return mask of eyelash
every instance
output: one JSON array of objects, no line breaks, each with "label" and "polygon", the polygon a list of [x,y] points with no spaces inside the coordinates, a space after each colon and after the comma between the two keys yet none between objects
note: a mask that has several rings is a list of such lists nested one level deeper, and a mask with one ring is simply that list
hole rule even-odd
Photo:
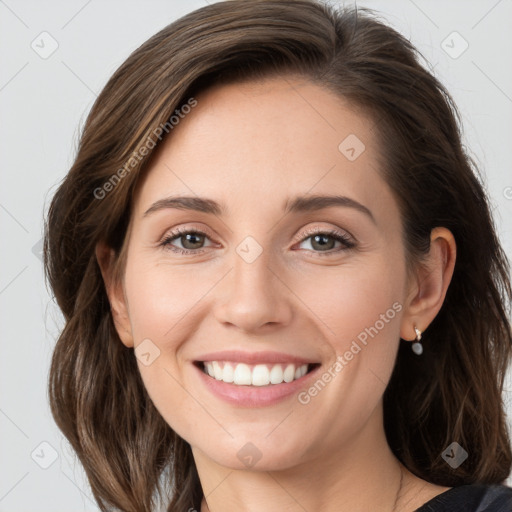
[{"label": "eyelash", "polygon": [[[303,233],[299,243],[301,243],[315,235],[325,235],[330,237],[337,241],[341,242],[344,248],[332,249],[328,251],[312,251],[313,254],[320,257],[327,256],[346,250],[351,249],[355,247],[356,243],[345,234],[335,230],[327,230],[319,228],[313,228]],[[188,234],[195,234],[204,235],[209,238],[209,234],[199,229],[186,229],[178,228],[170,233],[161,241],[159,245],[169,249],[173,252],[185,255],[190,254],[199,254],[204,252],[204,248],[194,250],[188,249],[183,249],[172,246],[171,242],[179,238]]]}]

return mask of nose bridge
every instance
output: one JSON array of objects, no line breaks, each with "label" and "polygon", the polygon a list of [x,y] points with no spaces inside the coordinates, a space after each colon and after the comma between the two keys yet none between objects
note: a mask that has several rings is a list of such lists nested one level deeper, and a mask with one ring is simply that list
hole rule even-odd
[{"label": "nose bridge", "polygon": [[232,264],[232,270],[227,278],[226,291],[218,305],[216,313],[219,322],[233,324],[246,331],[251,331],[268,324],[285,324],[291,319],[291,305],[285,292],[286,288],[275,275],[276,269],[279,265],[277,261],[273,261],[271,248],[262,246],[253,236],[248,236],[234,249]]},{"label": "nose bridge", "polygon": [[264,249],[253,237],[248,237],[236,247],[233,264],[233,292],[241,298],[247,295],[256,297],[258,295],[265,296],[270,295],[270,289],[275,285],[271,282],[276,278],[270,270],[272,263],[270,255],[270,251],[268,247]]}]

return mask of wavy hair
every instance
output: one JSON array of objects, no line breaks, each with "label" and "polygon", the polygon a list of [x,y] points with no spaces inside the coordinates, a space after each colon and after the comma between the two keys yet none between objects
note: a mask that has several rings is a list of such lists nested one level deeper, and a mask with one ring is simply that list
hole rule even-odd
[{"label": "wavy hair", "polygon": [[[170,116],[194,95],[212,85],[275,76],[297,75],[329,90],[371,116],[381,148],[380,168],[398,203],[404,229],[404,243],[410,266],[419,263],[428,250],[431,229],[443,225],[453,233],[457,246],[457,261],[442,309],[423,336],[428,350],[417,359],[402,340],[392,376],[384,395],[384,421],[388,441],[396,457],[413,473],[434,484],[453,486],[470,483],[501,483],[509,474],[512,458],[502,399],[503,380],[510,358],[512,342],[508,318],[511,294],[508,262],[497,237],[484,184],[474,163],[462,145],[459,114],[448,92],[421,62],[421,56],[411,43],[367,9],[335,8],[314,0],[231,0],[202,7],[167,26],[135,50],[109,80],[90,111],[80,137],[76,158],[53,198],[45,222],[44,259],[46,276],[66,323],[53,351],[48,388],[52,416],[80,459],[100,510],[151,511],[160,498],[170,512],[182,512],[192,507],[199,511],[202,491],[189,444],[172,431],[155,408],[141,380],[133,350],[123,346],[115,329],[105,287],[94,250],[101,240],[116,251],[118,280],[121,276],[135,186],[156,147],[165,137],[157,138],[159,127],[169,127]],[[454,440],[469,452],[469,458],[457,469],[450,468],[440,454]]]}]

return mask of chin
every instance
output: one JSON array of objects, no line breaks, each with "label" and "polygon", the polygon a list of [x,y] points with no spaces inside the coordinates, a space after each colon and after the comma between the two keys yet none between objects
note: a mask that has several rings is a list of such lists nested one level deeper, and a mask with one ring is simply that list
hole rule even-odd
[{"label": "chin", "polygon": [[251,441],[246,435],[243,441],[230,442],[228,446],[217,446],[221,449],[211,452],[211,444],[208,445],[206,450],[199,448],[206,456],[217,464],[224,467],[235,470],[274,471],[282,471],[299,465],[305,463],[305,455],[303,451],[304,447],[303,443],[299,442],[294,446],[289,446],[285,448],[278,443],[263,439],[255,438]]}]

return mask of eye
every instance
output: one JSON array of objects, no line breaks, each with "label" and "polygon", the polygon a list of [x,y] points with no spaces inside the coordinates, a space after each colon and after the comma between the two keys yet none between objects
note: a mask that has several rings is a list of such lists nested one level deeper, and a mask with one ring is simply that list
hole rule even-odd
[{"label": "eye", "polygon": [[[319,256],[331,255],[331,254],[336,253],[355,247],[355,242],[346,234],[339,231],[331,230],[327,230],[319,228],[315,228],[302,234],[302,240],[300,244],[307,242],[310,247],[305,249],[311,250]],[[338,248],[334,248],[336,243],[340,244]]]},{"label": "eye", "polygon": [[[193,229],[183,230],[178,228],[167,235],[160,244],[162,246],[168,248],[174,252],[185,254],[197,254],[202,252],[202,245],[207,238],[208,240],[208,234],[198,229]],[[183,246],[181,247],[177,247],[172,243],[176,240]]]}]

